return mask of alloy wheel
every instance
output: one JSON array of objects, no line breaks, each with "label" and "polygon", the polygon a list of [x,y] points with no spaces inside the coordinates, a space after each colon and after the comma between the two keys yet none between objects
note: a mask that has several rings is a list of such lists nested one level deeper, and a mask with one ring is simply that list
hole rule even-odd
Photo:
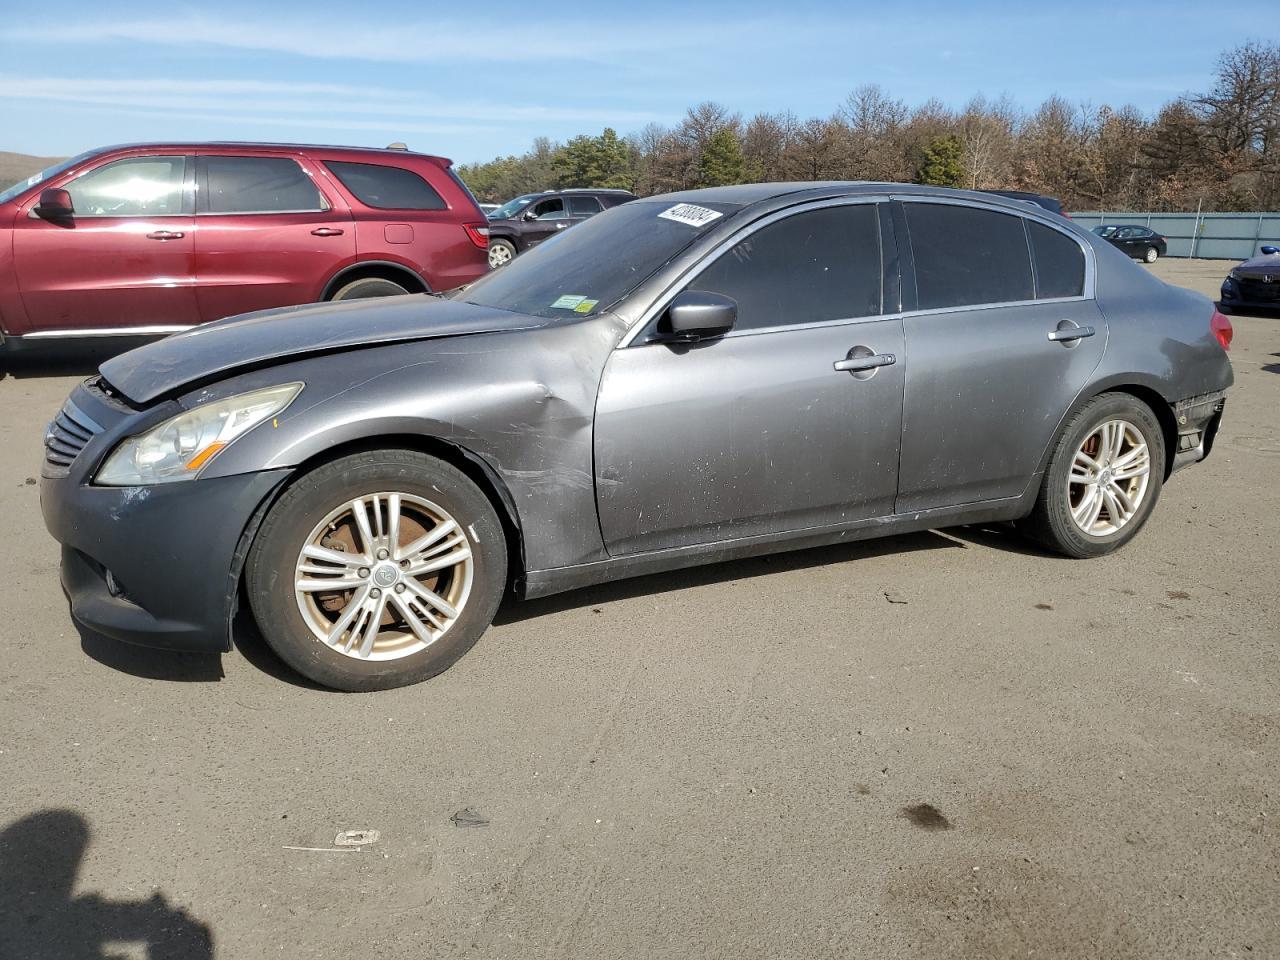
[{"label": "alloy wheel", "polygon": [[474,556],[466,529],[440,506],[424,498],[400,492],[380,492],[361,496],[336,507],[315,526],[300,550],[294,569],[293,586],[298,607],[315,639],[342,654],[360,660],[392,660],[416,654],[440,639],[460,619],[470,594],[474,573]]},{"label": "alloy wheel", "polygon": [[511,261],[513,257],[512,253],[509,247],[504,244],[497,243],[489,245],[488,252],[488,260],[490,268],[495,269],[504,265]]},{"label": "alloy wheel", "polygon": [[1151,467],[1149,448],[1140,430],[1128,420],[1114,419],[1103,422],[1086,436],[1073,457],[1066,490],[1068,508],[1075,525],[1088,536],[1103,537],[1117,533],[1137,515],[1147,494]]}]

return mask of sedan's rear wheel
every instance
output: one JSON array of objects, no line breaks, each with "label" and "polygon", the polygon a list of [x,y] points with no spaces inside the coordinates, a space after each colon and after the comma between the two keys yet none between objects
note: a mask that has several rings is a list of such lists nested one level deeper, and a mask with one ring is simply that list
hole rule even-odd
[{"label": "sedan's rear wheel", "polygon": [[1026,525],[1029,532],[1051,549],[1077,559],[1099,556],[1119,548],[1137,534],[1153,510],[1162,485],[1165,461],[1163,433],[1152,410],[1139,400],[1125,394],[1105,394],[1090,401],[1070,422],[1057,442],[1034,510]]},{"label": "sedan's rear wheel", "polygon": [[310,679],[341,690],[373,690],[413,683],[445,670],[475,643],[493,618],[505,587],[506,549],[500,523],[489,500],[464,474],[447,464],[411,451],[378,451],[342,459],[317,469],[290,487],[268,514],[249,558],[248,583],[251,603],[264,637],[281,658]]},{"label": "sedan's rear wheel", "polygon": [[1159,253],[1156,247],[1148,247],[1145,253],[1144,258],[1145,262],[1149,264],[1157,261]]}]

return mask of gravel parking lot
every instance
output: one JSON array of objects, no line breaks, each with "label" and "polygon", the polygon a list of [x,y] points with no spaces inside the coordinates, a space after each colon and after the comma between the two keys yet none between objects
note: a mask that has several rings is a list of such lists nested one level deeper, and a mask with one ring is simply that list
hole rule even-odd
[{"label": "gravel parking lot", "polygon": [[[448,673],[422,686],[365,696],[311,689],[279,664],[246,625],[240,650],[219,659],[139,651],[77,632],[58,586],[56,546],[42,528],[35,486],[43,427],[88,363],[16,367],[0,380],[0,508],[12,535],[0,561],[5,612],[0,634],[0,957],[546,957],[1187,958],[1280,956],[1280,350],[1280,318],[1235,317],[1235,384],[1214,456],[1172,479],[1148,528],[1122,553],[1087,563],[1047,556],[1004,530],[967,528],[835,547],[645,578],[506,608],[480,645]],[[1227,263],[1161,260],[1153,269],[1166,279],[1214,295]],[[336,833],[379,830],[371,845],[334,848]],[[468,807],[489,823],[469,828],[450,819]]]}]

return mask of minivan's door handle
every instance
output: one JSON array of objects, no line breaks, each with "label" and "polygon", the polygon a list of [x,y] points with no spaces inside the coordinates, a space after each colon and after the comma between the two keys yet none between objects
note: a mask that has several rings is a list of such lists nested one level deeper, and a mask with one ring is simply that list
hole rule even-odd
[{"label": "minivan's door handle", "polygon": [[1096,332],[1092,326],[1076,326],[1059,328],[1048,332],[1048,340],[1056,342],[1070,342],[1094,336]]},{"label": "minivan's door handle", "polygon": [[163,241],[168,240],[182,239],[185,235],[183,232],[179,232],[164,230],[158,230],[150,233],[146,235],[148,239],[159,240]]},{"label": "minivan's door handle", "polygon": [[871,354],[866,356],[848,357],[833,363],[833,370],[840,372],[854,372],[871,370],[896,363],[896,356],[892,354]]},{"label": "minivan's door handle", "polygon": [[343,235],[344,231],[340,228],[322,227],[311,231],[312,235],[320,237],[330,237]]}]

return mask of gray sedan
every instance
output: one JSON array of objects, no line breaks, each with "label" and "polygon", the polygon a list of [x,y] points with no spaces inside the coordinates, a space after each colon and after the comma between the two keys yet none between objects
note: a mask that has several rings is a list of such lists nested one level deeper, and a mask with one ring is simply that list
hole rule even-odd
[{"label": "gray sedan", "polygon": [[1147,521],[1170,474],[1210,453],[1230,382],[1230,325],[1204,297],[1164,285],[1107,243],[1057,216],[989,195],[905,185],[759,184],[648,198],[611,209],[446,299],[419,296],[293,308],[214,322],[112,359],[75,391],[47,432],[41,494],[46,524],[63,546],[62,577],[76,618],[91,630],[131,642],[179,649],[228,650],[236,605],[246,599],[268,643],[301,674],[337,689],[368,690],[420,681],[445,669],[479,640],[507,591],[530,598],[622,577],[761,553],[961,524],[1012,521],[1047,548],[1069,557],[1096,557],[1124,545]]}]

